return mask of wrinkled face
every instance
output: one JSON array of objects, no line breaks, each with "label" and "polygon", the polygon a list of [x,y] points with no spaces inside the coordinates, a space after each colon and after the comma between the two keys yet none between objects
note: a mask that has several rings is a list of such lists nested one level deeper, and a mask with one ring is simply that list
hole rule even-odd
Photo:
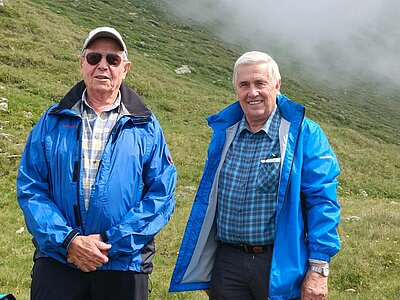
[{"label": "wrinkled face", "polygon": [[[99,98],[99,96],[105,97],[116,97],[120,86],[122,82],[129,70],[131,65],[129,61],[124,61],[125,56],[117,41],[107,38],[102,39],[98,39],[91,43],[84,53],[86,57],[87,53],[93,52],[100,53],[102,56],[101,60],[97,63],[93,65],[89,64],[85,57],[81,57],[80,62],[81,73],[83,77],[87,90],[88,96]],[[106,58],[106,54],[117,54],[122,58],[122,62],[118,66],[110,65]]]},{"label": "wrinkled face", "polygon": [[276,97],[279,91],[280,86],[280,82],[274,83],[270,77],[265,63],[257,63],[253,64],[248,64],[240,65],[237,70],[237,79],[235,84],[235,88],[239,102],[246,116],[247,121],[249,124],[256,123],[264,123],[268,118],[268,117],[275,107],[276,101]]}]

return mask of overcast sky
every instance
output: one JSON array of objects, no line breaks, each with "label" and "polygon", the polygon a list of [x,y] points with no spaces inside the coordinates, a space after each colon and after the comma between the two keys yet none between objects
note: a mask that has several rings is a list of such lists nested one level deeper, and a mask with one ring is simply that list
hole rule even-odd
[{"label": "overcast sky", "polygon": [[389,81],[400,86],[400,0],[283,0],[279,1],[263,0],[166,0],[171,13],[193,23],[213,28],[213,33],[228,42],[241,45],[245,50],[262,50],[271,54],[277,61],[279,65],[290,64],[291,59],[300,60],[306,65],[314,69],[319,76],[329,80],[333,78],[357,77],[376,74],[379,78]]}]

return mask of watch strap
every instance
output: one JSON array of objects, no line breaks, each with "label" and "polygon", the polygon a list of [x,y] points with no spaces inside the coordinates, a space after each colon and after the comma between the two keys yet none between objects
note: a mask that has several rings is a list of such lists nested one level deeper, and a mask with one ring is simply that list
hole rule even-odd
[{"label": "watch strap", "polygon": [[311,270],[320,274],[324,276],[325,277],[327,277],[329,274],[329,266],[325,266],[321,267],[313,265],[310,265],[309,268],[309,270]]}]

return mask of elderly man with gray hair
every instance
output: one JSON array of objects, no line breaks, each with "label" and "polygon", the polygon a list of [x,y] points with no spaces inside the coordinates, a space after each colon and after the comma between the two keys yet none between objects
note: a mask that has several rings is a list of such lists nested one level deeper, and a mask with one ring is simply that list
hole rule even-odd
[{"label": "elderly man with gray hair", "polygon": [[152,259],[155,253],[154,237],[167,223],[174,209],[175,202],[173,194],[176,182],[176,170],[157,119],[138,94],[122,82],[130,69],[131,63],[128,59],[128,51],[122,37],[114,28],[100,27],[91,31],[84,42],[79,63],[83,80],[75,85],[58,104],[53,105],[46,111],[30,133],[20,164],[17,181],[17,196],[36,249],[32,273],[31,300],[46,300],[63,299],[86,300],[94,299],[148,300],[148,274],[153,270]]},{"label": "elderly man with gray hair", "polygon": [[207,119],[213,131],[203,175],[186,228],[171,282],[170,291],[206,290],[212,300],[237,300],[296,299],[311,300],[327,299],[327,285],[330,259],[340,250],[339,239],[336,229],[340,218],[340,207],[337,201],[337,177],[340,171],[337,160],[322,129],[316,123],[305,117],[305,108],[280,93],[281,79],[278,64],[264,52],[252,51],[242,55],[234,64],[233,81],[238,101]]}]

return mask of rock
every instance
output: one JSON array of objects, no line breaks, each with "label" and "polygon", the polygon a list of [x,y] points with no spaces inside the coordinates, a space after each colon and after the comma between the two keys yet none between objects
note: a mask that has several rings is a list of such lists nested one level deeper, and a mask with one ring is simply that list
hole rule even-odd
[{"label": "rock", "polygon": [[361,220],[361,217],[357,216],[352,216],[344,218],[346,220],[357,221]]},{"label": "rock", "polygon": [[16,234],[22,234],[24,231],[24,227],[22,227],[16,231]]},{"label": "rock", "polygon": [[154,26],[159,26],[159,22],[155,21],[156,20],[149,19],[148,22],[152,24]]},{"label": "rock", "polygon": [[23,111],[23,114],[25,118],[29,119],[33,118],[33,114],[30,112]]},{"label": "rock", "polygon": [[12,135],[7,133],[0,133],[0,137],[6,140],[10,140],[10,137],[12,137]]},{"label": "rock", "polygon": [[365,196],[363,197],[368,197],[368,195],[367,191],[366,191],[362,189],[359,190],[360,195]]},{"label": "rock", "polygon": [[176,69],[175,68],[175,73],[177,73],[179,75],[187,74],[191,73],[191,71],[190,67],[186,65],[182,65],[182,66]]},{"label": "rock", "polygon": [[0,97],[0,111],[7,112],[8,112],[8,99],[4,97]]},{"label": "rock", "polygon": [[75,1],[71,1],[71,6],[75,7],[76,8],[80,7],[79,6],[79,1],[77,0]]},{"label": "rock", "polygon": [[338,114],[337,117],[339,120],[344,121],[346,120],[345,116],[342,114]]}]

